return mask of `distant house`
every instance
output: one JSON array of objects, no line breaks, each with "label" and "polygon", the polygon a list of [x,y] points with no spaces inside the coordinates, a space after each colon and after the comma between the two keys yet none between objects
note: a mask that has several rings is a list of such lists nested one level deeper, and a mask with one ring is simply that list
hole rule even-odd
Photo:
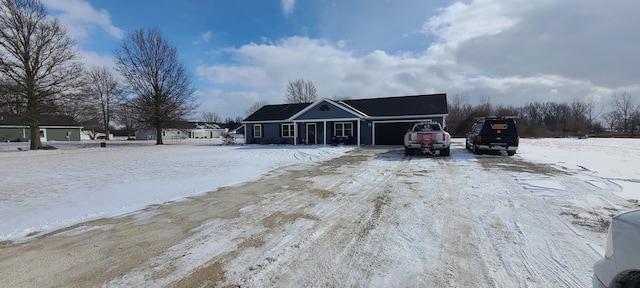
[{"label": "distant house", "polygon": [[416,122],[429,120],[438,122],[445,126],[445,118],[448,112],[446,94],[433,94],[429,95],[419,95],[335,101],[328,99],[321,99],[313,103],[304,103],[269,105],[264,106],[243,120],[246,130],[245,137],[247,143],[314,144],[336,144],[341,143],[355,145],[402,145],[405,132]]},{"label": "distant house", "polygon": [[[219,138],[228,132],[228,129],[222,128],[218,125],[213,123],[178,121],[177,121],[173,122],[167,123],[163,129],[162,134],[163,140],[181,140],[190,138],[195,139],[204,139]],[[138,140],[156,140],[157,136],[155,129],[135,130],[135,138]]]},{"label": "distant house", "polygon": [[[42,115],[40,118],[40,130],[39,130],[41,141],[80,141],[82,125],[77,122],[73,117],[62,115]],[[14,115],[0,114],[0,142],[7,142],[11,141],[15,142],[30,141],[31,137],[30,124],[30,120],[25,117]]]}]

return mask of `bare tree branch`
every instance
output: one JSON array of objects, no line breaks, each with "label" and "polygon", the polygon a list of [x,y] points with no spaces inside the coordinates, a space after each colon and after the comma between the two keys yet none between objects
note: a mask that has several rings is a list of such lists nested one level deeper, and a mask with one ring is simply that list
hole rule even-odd
[{"label": "bare tree branch", "polygon": [[287,103],[309,103],[313,102],[317,100],[317,89],[311,81],[305,81],[301,78],[294,81],[289,81],[287,87],[285,95],[285,99]]},{"label": "bare tree branch", "polygon": [[2,78],[1,84],[11,95],[11,105],[15,105],[14,111],[21,113],[31,121],[30,128],[31,149],[42,149],[39,132],[40,116],[44,114],[56,112],[59,102],[70,94],[77,93],[81,83],[83,67],[77,56],[77,49],[74,42],[69,36],[57,19],[49,17],[41,0],[0,0],[0,74]]},{"label": "bare tree branch", "polygon": [[254,103],[246,110],[246,115],[248,116],[252,114],[258,110],[262,107],[269,104],[267,101],[258,101]]},{"label": "bare tree branch", "polygon": [[106,67],[102,66],[98,67],[91,67],[87,74],[87,83],[84,88],[84,92],[94,106],[100,111],[103,128],[108,139],[110,132],[109,126],[111,122],[111,118],[117,106],[124,101],[124,91],[122,85],[113,73]]},{"label": "bare tree branch", "polygon": [[157,28],[147,30],[139,29],[129,34],[121,43],[115,54],[117,68],[124,78],[131,93],[135,95],[131,102],[134,116],[139,124],[156,129],[157,140],[155,144],[163,144],[162,131],[167,122],[181,120],[192,113],[197,106],[194,102],[191,76],[186,70],[183,64],[178,60],[177,48],[168,41]]}]

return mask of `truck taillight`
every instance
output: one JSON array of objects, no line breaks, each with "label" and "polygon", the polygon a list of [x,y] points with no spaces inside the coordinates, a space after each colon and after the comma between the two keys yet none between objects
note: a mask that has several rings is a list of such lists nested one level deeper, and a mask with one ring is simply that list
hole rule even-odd
[{"label": "truck taillight", "polygon": [[483,142],[482,141],[482,136],[478,135],[476,139],[477,143]]},{"label": "truck taillight", "polygon": [[408,135],[408,141],[412,141],[412,135],[410,132]]},{"label": "truck taillight", "polygon": [[446,141],[446,134],[444,133],[442,133],[442,140],[445,141]]}]

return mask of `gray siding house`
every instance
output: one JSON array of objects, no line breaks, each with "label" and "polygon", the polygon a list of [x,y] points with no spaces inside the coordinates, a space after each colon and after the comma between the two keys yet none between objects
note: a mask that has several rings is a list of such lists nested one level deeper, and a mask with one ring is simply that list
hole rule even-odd
[{"label": "gray siding house", "polygon": [[242,121],[246,128],[245,134],[247,143],[266,144],[319,144],[376,145],[402,145],[405,132],[412,127],[413,123],[429,120],[439,122],[445,127],[445,118],[448,112],[446,94],[432,94],[428,95],[419,95],[364,99],[337,101],[326,99],[321,99],[313,103],[304,103],[269,105],[264,106]]},{"label": "gray siding house", "polygon": [[[41,141],[81,141],[81,129],[83,128],[72,116],[58,115],[42,115],[40,121],[40,135]],[[29,141],[31,136],[29,119],[25,117],[14,115],[0,114],[0,142],[24,142]]]}]

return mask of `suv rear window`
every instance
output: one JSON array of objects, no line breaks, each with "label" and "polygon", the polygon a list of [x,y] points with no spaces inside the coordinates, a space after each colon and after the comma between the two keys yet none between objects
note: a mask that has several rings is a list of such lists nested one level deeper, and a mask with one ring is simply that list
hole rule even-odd
[{"label": "suv rear window", "polygon": [[516,122],[511,119],[500,119],[498,120],[486,120],[484,124],[482,129],[482,133],[517,133]]}]

